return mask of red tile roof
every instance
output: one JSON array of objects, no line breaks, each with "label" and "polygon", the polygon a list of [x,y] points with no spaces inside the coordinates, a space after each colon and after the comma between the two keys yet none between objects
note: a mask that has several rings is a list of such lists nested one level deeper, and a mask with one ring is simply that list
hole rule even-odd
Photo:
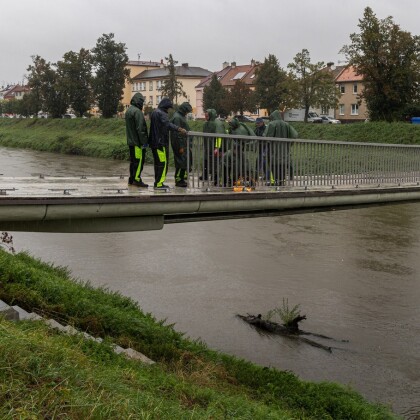
[{"label": "red tile roof", "polygon": [[363,75],[358,75],[356,74],[356,70],[354,66],[346,66],[337,77],[336,80],[337,83],[344,82],[346,82],[363,81]]}]

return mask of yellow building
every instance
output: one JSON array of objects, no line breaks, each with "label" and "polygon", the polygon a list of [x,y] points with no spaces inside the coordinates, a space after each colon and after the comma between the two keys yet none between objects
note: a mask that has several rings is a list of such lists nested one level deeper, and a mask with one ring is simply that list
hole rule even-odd
[{"label": "yellow building", "polygon": [[126,82],[123,92],[123,97],[121,101],[125,109],[129,108],[131,99],[135,92],[133,92],[133,87],[131,79],[138,75],[140,73],[146,70],[160,68],[161,62],[143,61],[128,61],[126,68],[128,68],[130,72],[130,81]]},{"label": "yellow building", "polygon": [[[162,60],[158,68],[152,68],[143,70],[132,79],[130,100],[135,93],[140,92],[146,99],[144,104],[156,108],[162,98],[162,93],[159,89],[163,86],[165,80],[167,80],[169,73]],[[175,99],[174,102],[180,104],[185,101],[189,102],[193,109],[193,114],[196,114],[196,92],[195,87],[205,78],[211,74],[211,72],[200,67],[190,67],[188,63],[184,63],[180,66],[175,66],[175,72],[178,82],[182,82],[182,88],[186,95]]]}]

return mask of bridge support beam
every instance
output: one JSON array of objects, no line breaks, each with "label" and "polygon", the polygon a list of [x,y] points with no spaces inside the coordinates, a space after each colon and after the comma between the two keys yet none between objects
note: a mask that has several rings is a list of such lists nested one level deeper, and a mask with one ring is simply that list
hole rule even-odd
[{"label": "bridge support beam", "polygon": [[73,219],[51,220],[15,221],[0,221],[0,231],[16,231],[39,232],[83,233],[119,232],[142,231],[159,230],[163,228],[164,222],[164,215],[156,215],[154,216],[124,217],[116,217],[89,219]]}]

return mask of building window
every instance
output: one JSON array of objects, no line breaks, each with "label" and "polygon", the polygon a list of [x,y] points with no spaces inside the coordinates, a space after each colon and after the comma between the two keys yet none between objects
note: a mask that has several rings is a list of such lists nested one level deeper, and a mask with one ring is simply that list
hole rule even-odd
[{"label": "building window", "polygon": [[140,82],[139,85],[140,85],[139,88],[140,91],[145,91],[146,89],[146,82]]},{"label": "building window", "polygon": [[321,107],[321,114],[324,115],[328,115],[329,113],[329,108],[327,107]]},{"label": "building window", "polygon": [[345,93],[345,85],[340,85],[340,93],[343,94]]},{"label": "building window", "polygon": [[351,107],[351,115],[356,115],[360,114],[358,112],[358,108],[359,108],[358,104],[352,104]]},{"label": "building window", "polygon": [[358,87],[357,84],[354,84],[353,87],[353,93],[356,94],[357,94]]},{"label": "building window", "polygon": [[162,80],[158,80],[156,84],[156,87],[158,90],[162,88]]},{"label": "building window", "polygon": [[156,104],[159,104],[162,99],[162,96],[161,95],[157,95],[156,98]]},{"label": "building window", "polygon": [[151,96],[153,95],[149,96],[149,105],[153,105],[153,96]]},{"label": "building window", "polygon": [[345,106],[344,104],[340,104],[339,107],[339,115],[345,115]]},{"label": "building window", "polygon": [[153,91],[153,81],[150,81],[149,84],[149,91]]}]

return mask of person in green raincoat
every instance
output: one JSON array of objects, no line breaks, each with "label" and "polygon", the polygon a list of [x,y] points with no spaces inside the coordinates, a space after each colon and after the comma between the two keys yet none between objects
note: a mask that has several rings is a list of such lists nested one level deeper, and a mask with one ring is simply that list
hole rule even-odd
[{"label": "person in green raincoat", "polygon": [[[204,138],[203,153],[203,175],[199,178],[202,180],[208,180],[209,176],[212,175],[214,183],[214,185],[218,185],[218,176],[221,154],[222,138],[220,137]],[[216,110],[210,108],[205,111],[205,117],[206,121],[203,126],[203,133],[226,134],[224,122],[218,119]]]},{"label": "person in green raincoat", "polygon": [[[190,169],[192,166],[192,152],[191,147],[188,154],[187,152],[187,137],[177,132],[171,132],[170,135],[172,149],[174,154],[175,172],[175,186],[185,188],[188,186],[186,179],[187,179],[187,155],[189,155],[190,162],[189,163]],[[191,105],[187,102],[183,102],[179,107],[170,120],[174,124],[190,132],[190,128],[186,119],[186,115],[192,111]]]},{"label": "person in green raincoat", "polygon": [[[252,146],[252,142],[236,139],[231,139],[227,141],[227,151],[223,157],[224,169],[224,179],[223,186],[232,186],[241,179],[244,181],[248,178],[250,169],[249,164],[249,160],[246,155],[246,148]],[[251,128],[244,123],[240,122],[237,118],[232,118],[229,122],[229,134],[245,137],[255,135]]]},{"label": "person in green raincoat", "polygon": [[[271,158],[270,167],[271,171],[270,178],[270,185],[284,185],[288,173],[289,180],[293,180],[293,171],[292,162],[290,156],[290,152],[291,142],[283,142],[279,144],[272,144],[270,156]],[[269,118],[270,122],[268,124],[264,133],[264,137],[284,138],[296,139],[298,135],[297,131],[289,124],[282,119],[280,111],[276,110],[270,114]]]},{"label": "person in green raincoat", "polygon": [[129,109],[125,112],[126,134],[127,143],[129,150],[129,157],[130,161],[129,172],[128,185],[146,188],[149,186],[142,181],[141,175],[144,165],[146,152],[146,148],[148,143],[148,135],[147,128],[143,113],[144,96],[140,93],[136,93],[131,100]]}]

